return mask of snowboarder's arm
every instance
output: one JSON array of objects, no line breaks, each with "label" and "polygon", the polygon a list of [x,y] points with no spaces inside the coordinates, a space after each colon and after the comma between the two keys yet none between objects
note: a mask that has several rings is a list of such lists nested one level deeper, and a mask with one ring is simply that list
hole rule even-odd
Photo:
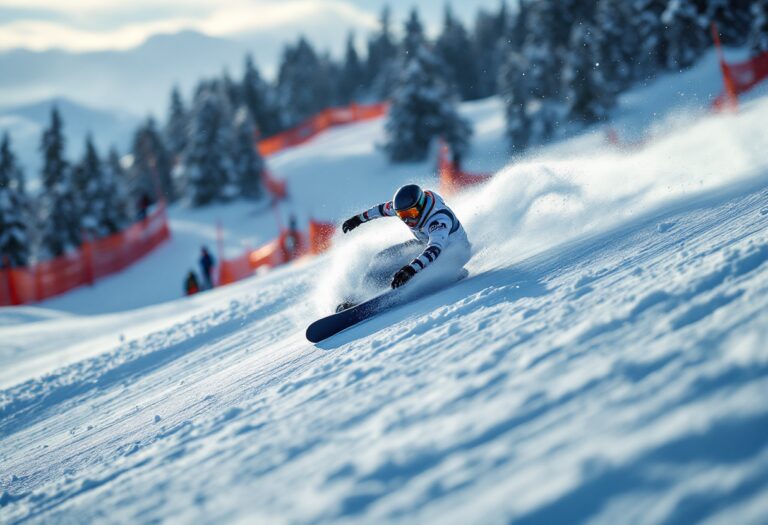
[{"label": "snowboarder's arm", "polygon": [[395,210],[392,201],[390,201],[383,203],[379,204],[360,214],[360,219],[364,222],[383,217],[392,217],[396,216]]},{"label": "snowboarder's arm", "polygon": [[428,227],[429,239],[426,247],[422,253],[409,264],[417,273],[436,260],[447,245],[452,223],[450,218],[444,215],[439,215],[430,221]]},{"label": "snowboarder's arm", "polygon": [[380,217],[391,217],[396,215],[392,201],[388,201],[377,205],[364,212],[354,216],[344,222],[342,226],[342,231],[346,233],[356,228],[361,224]]}]

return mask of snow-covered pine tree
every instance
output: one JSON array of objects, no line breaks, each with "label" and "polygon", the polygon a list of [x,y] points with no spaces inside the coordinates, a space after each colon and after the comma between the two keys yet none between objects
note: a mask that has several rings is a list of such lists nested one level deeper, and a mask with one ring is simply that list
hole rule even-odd
[{"label": "snow-covered pine tree", "polygon": [[435,44],[435,52],[445,65],[446,69],[446,75],[449,81],[456,89],[462,100],[473,100],[479,98],[478,75],[477,63],[473,52],[472,43],[466,30],[459,20],[453,14],[450,4],[446,4],[445,9],[443,29]]},{"label": "snow-covered pine tree", "polygon": [[[127,204],[125,196],[124,180],[119,173],[114,173],[116,159],[105,164],[100,158],[89,134],[86,139],[85,149],[82,159],[75,166],[73,170],[73,181],[76,191],[78,201],[81,229],[93,238],[99,238],[116,233],[124,228],[127,222]],[[113,149],[111,155],[116,155]]]},{"label": "snow-covered pine tree", "polygon": [[404,25],[405,33],[401,45],[400,55],[401,63],[417,58],[422,51],[428,45],[424,31],[417,11],[415,7],[411,12],[408,19]]},{"label": "snow-covered pine tree", "polygon": [[233,163],[233,167],[240,195],[247,198],[258,199],[263,195],[263,185],[262,174],[264,170],[264,163],[262,158],[255,147],[255,129],[248,110],[243,107],[236,113],[235,122],[235,143]]},{"label": "snow-covered pine tree", "polygon": [[504,58],[500,55],[500,43],[507,33],[507,28],[509,21],[509,17],[506,0],[502,0],[498,13],[492,13],[481,9],[477,14],[472,38],[478,77],[477,84],[477,97],[482,98],[496,94],[499,67]]},{"label": "snow-covered pine tree", "polygon": [[513,51],[508,51],[505,55],[505,60],[500,70],[499,85],[499,93],[505,105],[506,127],[506,133],[509,141],[510,151],[514,154],[519,154],[528,146],[531,123],[527,115],[526,108],[530,91],[526,74],[530,67],[523,54]]},{"label": "snow-covered pine tree", "polygon": [[347,39],[345,57],[339,80],[339,100],[341,104],[346,105],[360,98],[363,91],[365,82],[363,65],[356,50],[354,33],[350,32]]},{"label": "snow-covered pine tree", "polygon": [[552,99],[557,100],[560,96],[559,76],[560,66],[559,50],[556,48],[554,35],[555,13],[552,0],[541,0],[530,5],[527,18],[526,36],[523,53],[531,65],[528,74],[532,97],[538,99]]},{"label": "snow-covered pine tree", "polygon": [[530,5],[527,16],[527,34],[522,53],[528,62],[529,67],[526,73],[529,92],[526,110],[530,123],[530,144],[542,143],[552,137],[559,122],[561,113],[560,102],[562,98],[560,82],[561,60],[556,46],[552,29],[555,23],[555,11],[551,0],[541,0]]},{"label": "snow-covered pine tree", "polygon": [[574,38],[579,40],[583,46],[589,47],[592,56],[599,68],[601,80],[601,90],[611,92],[614,96],[626,89],[631,83],[633,79],[633,62],[638,44],[633,31],[628,31],[630,15],[625,0],[598,0],[593,24],[586,25],[586,31],[579,31],[577,35],[571,34],[571,39],[569,45],[569,58],[578,60],[575,55],[584,54],[579,51],[573,49]]},{"label": "snow-covered pine tree", "polygon": [[278,133],[283,127],[276,92],[267,82],[263,80],[249,53],[245,59],[245,69],[241,87],[243,102],[247,108],[260,136],[265,137]]},{"label": "snow-covered pine tree", "polygon": [[388,98],[392,92],[397,81],[398,74],[397,63],[397,46],[390,30],[390,8],[386,5],[382,10],[380,18],[380,31],[369,39],[367,59],[365,67],[366,79],[365,83],[369,90],[369,95],[375,100],[382,100]]},{"label": "snow-covered pine tree", "polygon": [[220,80],[217,81],[220,85],[223,94],[227,99],[228,104],[233,108],[242,106],[243,100],[243,96],[240,84],[234,82],[229,73],[228,70],[225,69]]},{"label": "snow-covered pine tree", "polygon": [[312,46],[305,38],[301,37],[295,46],[290,45],[285,48],[278,73],[278,87],[280,106],[289,126],[294,125],[328,107],[333,103],[335,93],[333,82],[337,79],[329,69],[330,62],[323,57],[318,56]]},{"label": "snow-covered pine tree", "polygon": [[179,161],[181,155],[186,147],[190,131],[189,128],[189,116],[183,102],[179,89],[175,86],[172,92],[169,113],[167,122],[163,132],[165,143],[169,152],[172,156],[175,162]]},{"label": "snow-covered pine tree", "polygon": [[199,97],[193,112],[192,133],[189,144],[184,156],[185,162],[183,169],[184,195],[189,204],[193,206],[202,206],[223,198],[222,189],[229,184],[232,172],[230,150],[232,144],[223,141],[222,126],[223,115],[215,93],[208,91]]},{"label": "snow-covered pine tree", "polygon": [[629,19],[630,25],[626,30],[635,33],[638,43],[638,48],[632,59],[633,79],[647,81],[653,77],[660,71],[666,67],[667,61],[667,44],[664,25],[661,18],[666,6],[666,0],[632,0],[628,6],[630,13]]},{"label": "snow-covered pine tree", "polygon": [[5,172],[8,178],[7,186],[26,198],[29,205],[29,200],[27,197],[26,184],[24,171],[18,161],[18,157],[13,152],[10,134],[5,131],[1,147],[4,152]]},{"label": "snow-covered pine tree", "polygon": [[708,26],[712,21],[716,24],[722,43],[729,46],[742,46],[747,42],[752,18],[750,10],[751,5],[758,5],[761,0],[706,0],[705,18]]},{"label": "snow-covered pine tree", "polygon": [[667,69],[678,71],[691,67],[699,57],[710,41],[710,34],[706,24],[706,20],[699,11],[694,0],[670,0],[662,16],[662,20],[667,29],[665,33],[667,48]]},{"label": "snow-covered pine tree", "polygon": [[41,151],[43,155],[43,166],[41,176],[42,190],[38,200],[39,222],[38,230],[40,243],[40,255],[44,258],[56,257],[70,250],[78,247],[81,243],[80,221],[72,182],[71,169],[64,156],[65,141],[63,133],[63,125],[58,109],[53,107],[50,126],[44,130],[41,142]]},{"label": "snow-covered pine tree", "polygon": [[236,108],[233,104],[229,89],[225,81],[214,80],[211,84],[212,91],[219,114],[217,135],[220,146],[226,157],[227,179],[220,191],[219,197],[224,200],[229,200],[235,198],[240,194],[238,177],[235,172],[234,165],[237,153],[235,122]]},{"label": "snow-covered pine tree", "polygon": [[339,80],[341,77],[343,64],[341,65],[335,61],[327,49],[325,52],[320,55],[321,65],[321,84],[328,93],[328,103],[323,109],[340,106],[342,104],[340,96],[339,85]]},{"label": "snow-covered pine tree", "polygon": [[120,157],[116,149],[111,146],[106,160],[103,164],[103,176],[101,188],[103,207],[100,213],[102,227],[111,233],[123,230],[130,223],[132,203],[128,201],[127,174],[122,165]]},{"label": "snow-covered pine tree", "polygon": [[103,174],[101,161],[97,153],[90,134],[86,138],[83,158],[72,167],[72,182],[74,187],[80,225],[80,230],[91,239],[102,237],[108,233],[100,228],[99,213],[103,205],[99,201],[101,197],[100,186]]},{"label": "snow-covered pine tree", "polygon": [[450,146],[454,155],[462,156],[468,148],[471,131],[470,124],[457,113],[456,98],[449,88],[441,74],[439,62],[427,45],[417,12],[413,10],[406,24],[406,33],[403,45],[402,72],[392,98],[386,126],[386,140],[384,148],[392,162],[420,161],[424,159],[434,138],[442,136]]},{"label": "snow-covered pine tree", "polygon": [[753,56],[757,56],[762,54],[768,52],[768,0],[755,0],[751,8],[752,22],[749,37],[749,47]]},{"label": "snow-covered pine tree", "polygon": [[538,0],[539,6],[534,6],[534,11],[540,7],[542,11],[538,15],[544,19],[550,33],[548,37],[552,48],[558,61],[563,60],[569,44],[573,26],[578,23],[594,23],[597,1],[571,0]]},{"label": "snow-covered pine tree", "polygon": [[565,57],[563,76],[565,99],[569,120],[590,124],[605,119],[615,100],[616,88],[608,83],[603,76],[604,70],[597,49],[599,40],[595,37],[593,27],[588,23],[580,23],[573,26],[568,52]]},{"label": "snow-covered pine tree", "polygon": [[172,170],[171,156],[166,148],[153,118],[150,117],[135,133],[132,148],[133,161],[129,171],[129,189],[134,199],[138,200],[147,195],[152,202],[162,198],[169,202],[175,201],[177,197],[171,174]]},{"label": "snow-covered pine tree", "polygon": [[[508,21],[506,33],[503,35],[501,45],[502,62],[506,62],[506,54],[509,52],[520,52],[524,44],[526,33],[527,18],[530,4],[533,0],[519,0],[517,11],[511,14]],[[502,78],[501,73],[499,78]]]},{"label": "snow-covered pine tree", "polygon": [[0,144],[0,267],[17,267],[26,266],[29,261],[31,241],[29,233],[29,203],[24,190],[24,175],[11,148],[9,135],[5,133]]}]

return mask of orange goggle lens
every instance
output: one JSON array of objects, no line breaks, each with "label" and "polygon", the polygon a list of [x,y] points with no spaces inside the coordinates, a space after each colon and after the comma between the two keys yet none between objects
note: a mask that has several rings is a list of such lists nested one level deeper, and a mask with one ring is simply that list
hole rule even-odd
[{"label": "orange goggle lens", "polygon": [[396,210],[397,216],[402,219],[413,219],[419,217],[419,210],[417,206],[412,207],[405,210]]}]

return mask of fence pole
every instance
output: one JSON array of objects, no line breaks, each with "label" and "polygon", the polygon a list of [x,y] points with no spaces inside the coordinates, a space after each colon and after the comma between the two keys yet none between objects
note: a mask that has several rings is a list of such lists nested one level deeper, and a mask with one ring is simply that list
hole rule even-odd
[{"label": "fence pole", "polygon": [[717,26],[714,21],[712,22],[710,28],[715,45],[721,70],[722,73],[726,97],[724,106],[732,111],[736,111],[738,108],[738,98],[730,69],[726,63]]}]

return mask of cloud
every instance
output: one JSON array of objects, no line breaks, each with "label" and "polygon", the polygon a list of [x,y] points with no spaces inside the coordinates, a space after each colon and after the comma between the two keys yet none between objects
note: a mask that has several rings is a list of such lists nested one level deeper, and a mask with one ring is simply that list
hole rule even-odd
[{"label": "cloud", "polygon": [[[311,25],[314,20],[331,18],[339,24],[363,29],[376,27],[376,16],[344,0],[266,0],[262,1],[232,0],[214,4],[206,0],[165,0],[161,3],[156,0],[134,0],[128,8],[123,0],[69,0],[65,2],[46,0],[0,0],[0,11],[19,14],[8,22],[0,25],[0,49],[20,47],[36,50],[59,48],[72,51],[87,51],[111,49],[126,49],[137,46],[153,34],[177,32],[186,29],[192,29],[214,36],[227,36],[252,32],[275,30],[286,26]],[[47,14],[44,16],[30,16],[35,12]]]},{"label": "cloud", "polygon": [[185,22],[181,20],[167,20],[127,26],[114,30],[107,31],[78,29],[61,23],[42,21],[20,21],[0,26],[0,48],[8,49],[17,47],[40,51],[53,48],[57,48],[73,51],[87,51],[111,49],[125,49],[137,46],[152,34],[159,33],[175,32],[185,27]]},{"label": "cloud", "polygon": [[258,29],[270,29],[299,22],[310,24],[318,17],[330,15],[337,17],[338,22],[356,26],[371,28],[376,27],[377,23],[375,16],[346,2],[338,1],[295,0],[290,2],[260,2],[256,5],[251,2],[243,2],[225,9],[218,11],[208,18],[201,29],[211,34],[220,36]]}]

